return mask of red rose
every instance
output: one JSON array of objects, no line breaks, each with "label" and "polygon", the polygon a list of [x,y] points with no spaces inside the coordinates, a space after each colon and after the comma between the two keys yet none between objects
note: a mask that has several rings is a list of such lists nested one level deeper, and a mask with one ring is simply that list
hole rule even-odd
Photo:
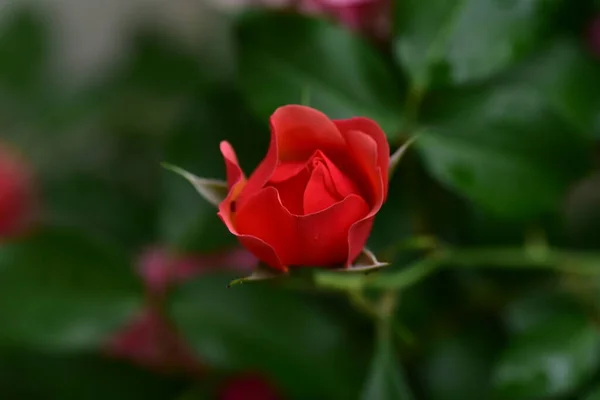
[{"label": "red rose", "polygon": [[371,230],[374,218],[388,195],[389,146],[385,134],[374,121],[364,118],[355,118],[344,120],[331,120],[321,112],[305,106],[290,105],[278,108],[271,117],[271,141],[267,155],[247,180],[240,168],[233,148],[226,141],[220,144],[226,165],[229,194],[219,206],[219,217],[246,248],[271,267],[285,271],[292,266],[350,266],[363,249]]}]

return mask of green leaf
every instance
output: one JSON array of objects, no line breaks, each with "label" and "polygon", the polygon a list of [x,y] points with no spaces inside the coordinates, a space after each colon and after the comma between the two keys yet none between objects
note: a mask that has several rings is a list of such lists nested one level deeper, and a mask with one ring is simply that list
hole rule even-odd
[{"label": "green leaf", "polygon": [[518,400],[522,399],[547,398],[567,395],[592,378],[600,364],[600,337],[591,322],[586,320],[584,315],[570,313],[556,316],[548,321],[512,338],[494,369],[493,378],[494,388],[498,398]]},{"label": "green leaf", "polygon": [[496,356],[497,344],[497,334],[484,325],[490,321],[482,321],[482,325],[457,332],[451,332],[446,336],[428,344],[432,347],[428,349],[423,365],[424,385],[428,400],[438,400],[491,399],[491,388],[490,377],[493,362]]},{"label": "green leaf", "polygon": [[0,28],[0,57],[3,61],[0,65],[0,84],[3,89],[15,90],[30,89],[39,82],[42,76],[48,45],[45,20],[30,9],[16,9],[8,7],[3,10],[3,19]]},{"label": "green leaf", "polygon": [[600,385],[593,390],[586,396],[584,396],[582,400],[600,400]]},{"label": "green leaf", "polygon": [[0,343],[11,344],[15,343],[30,347],[54,349],[91,349],[103,344],[109,336],[123,325],[141,308],[142,292],[128,260],[116,251],[82,236],[80,232],[71,232],[48,229],[24,240],[0,245]]},{"label": "green leaf", "polygon": [[332,118],[347,118],[355,116],[369,117],[378,122],[391,138],[397,134],[402,122],[402,111],[401,85],[395,77],[392,70],[375,50],[362,39],[344,29],[321,20],[287,13],[261,13],[248,16],[240,21],[238,35],[239,67],[244,93],[249,104],[263,119],[267,119],[281,105],[300,103],[306,90],[310,90],[311,106],[322,111]]},{"label": "green leaf", "polygon": [[501,71],[520,59],[535,47],[545,36],[545,26],[548,20],[549,11],[558,4],[558,0],[533,0],[526,3],[517,1],[477,0],[435,0],[431,1],[407,0],[398,3],[396,13],[399,30],[395,45],[396,57],[408,71],[417,87],[424,88],[434,83],[444,83],[461,84],[489,77]]},{"label": "green leaf", "polygon": [[596,138],[600,137],[600,77],[598,64],[580,42],[570,38],[561,38],[539,52],[522,67],[523,78],[531,83],[546,99],[556,113],[566,122],[580,133],[589,136],[593,134]]},{"label": "green leaf", "polygon": [[181,389],[181,382],[156,375],[120,361],[106,359],[88,354],[76,355],[64,355],[40,353],[13,349],[9,351],[0,349],[0,390],[6,398],[22,399],[101,400],[109,399],[120,400],[162,400],[174,397]]},{"label": "green leaf", "polygon": [[363,350],[356,346],[354,335],[339,316],[331,314],[308,298],[287,290],[263,283],[236,286],[230,290],[225,287],[231,277],[223,274],[202,277],[185,285],[175,292],[170,309],[172,317],[186,339],[205,362],[216,368],[245,370],[253,369],[264,373],[294,399],[321,398],[346,400],[355,396],[359,388],[364,358]]},{"label": "green leaf", "polygon": [[377,399],[380,400],[413,400],[414,398],[408,387],[393,344],[393,339],[388,321],[381,321],[378,327],[378,337],[375,352],[365,386],[361,398],[365,400]]},{"label": "green leaf", "polygon": [[478,87],[449,91],[438,96],[429,106],[434,112],[416,144],[425,159],[427,168],[439,181],[493,213],[501,216],[523,218],[536,216],[556,208],[573,181],[584,173],[590,164],[589,141],[576,133],[556,115],[546,102],[546,97],[537,91],[530,83],[516,79],[504,79]]}]

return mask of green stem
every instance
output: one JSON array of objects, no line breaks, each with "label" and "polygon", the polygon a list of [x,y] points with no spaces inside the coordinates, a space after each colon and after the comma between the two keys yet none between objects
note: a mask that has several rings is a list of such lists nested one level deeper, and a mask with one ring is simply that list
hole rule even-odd
[{"label": "green stem", "polygon": [[321,287],[344,291],[368,288],[384,290],[394,289],[399,290],[407,288],[417,283],[442,267],[463,268],[488,268],[519,269],[523,268],[558,271],[573,274],[592,276],[600,275],[600,254],[570,251],[557,249],[529,250],[525,248],[481,248],[477,249],[443,249],[435,251],[422,260],[410,265],[398,272],[390,273],[383,272],[369,275],[343,274],[328,272],[319,273],[315,278],[315,283]]}]

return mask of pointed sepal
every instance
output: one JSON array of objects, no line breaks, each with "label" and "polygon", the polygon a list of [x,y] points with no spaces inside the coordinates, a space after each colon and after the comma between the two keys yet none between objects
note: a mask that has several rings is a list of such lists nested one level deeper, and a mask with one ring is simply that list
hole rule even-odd
[{"label": "pointed sepal", "polygon": [[229,191],[227,182],[219,180],[198,177],[183,169],[167,163],[160,164],[166,169],[176,173],[184,178],[191,183],[200,195],[207,201],[217,207],[226,197]]},{"label": "pointed sepal", "polygon": [[332,269],[332,271],[347,272],[361,272],[365,273],[372,272],[381,268],[388,266],[389,264],[385,262],[379,261],[372,251],[366,248],[364,248],[361,253],[350,267],[346,268],[340,268]]},{"label": "pointed sepal", "polygon": [[415,135],[410,138],[392,154],[390,158],[389,171],[389,175],[390,179],[398,166],[402,158],[408,149],[417,139],[418,135]]},{"label": "pointed sepal", "polygon": [[232,286],[239,284],[256,281],[270,280],[274,279],[288,276],[290,274],[288,272],[280,271],[269,267],[261,263],[257,267],[252,273],[252,274],[246,277],[236,279],[230,282],[227,286],[229,288]]}]

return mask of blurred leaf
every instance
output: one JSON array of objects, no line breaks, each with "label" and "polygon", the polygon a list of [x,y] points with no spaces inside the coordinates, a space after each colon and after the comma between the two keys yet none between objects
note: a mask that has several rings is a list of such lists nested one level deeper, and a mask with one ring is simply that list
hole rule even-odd
[{"label": "blurred leaf", "polygon": [[399,30],[395,45],[396,56],[412,76],[413,84],[421,88],[429,86],[433,82],[460,84],[488,77],[504,69],[524,56],[545,38],[545,30],[550,10],[558,4],[557,0],[506,1],[490,0],[436,0],[432,1],[410,0],[398,1],[396,13]]},{"label": "blurred leaf", "polygon": [[[81,232],[111,241],[120,246],[130,248],[138,246],[143,246],[153,239],[153,233],[154,211],[151,204],[138,194],[133,192],[133,186],[120,181],[123,177],[123,173],[116,177],[104,177],[89,173],[69,173],[44,181],[44,192],[43,196],[46,222],[56,225],[76,229]],[[137,175],[140,180],[142,175]]]},{"label": "blurred leaf", "polygon": [[379,323],[377,340],[375,352],[371,365],[371,369],[368,375],[362,395],[361,399],[368,400],[374,399],[383,400],[413,400],[414,398],[410,391],[405,380],[404,374],[393,345],[393,336],[388,322],[383,321]]},{"label": "blurred leaf", "polygon": [[240,22],[238,37],[240,74],[246,99],[253,109],[265,120],[281,105],[302,103],[306,90],[310,90],[311,106],[322,111],[332,118],[347,118],[355,116],[365,116],[376,120],[391,138],[397,134],[402,122],[402,100],[400,96],[402,88],[391,69],[367,43],[344,29],[321,20],[285,13],[263,13],[248,16]]},{"label": "blurred leaf", "polygon": [[3,20],[0,26],[0,68],[0,83],[1,87],[12,91],[16,90],[31,89],[42,77],[48,44],[45,20],[30,9],[16,9],[9,7],[3,10]]},{"label": "blurred leaf", "polygon": [[513,337],[494,369],[494,386],[498,398],[515,400],[545,398],[569,394],[592,377],[600,364],[600,338],[595,328],[584,316],[570,313],[555,316],[544,323]]},{"label": "blurred leaf", "polygon": [[582,400],[600,400],[600,386],[593,390],[586,396],[583,397]]},{"label": "blurred leaf", "polygon": [[592,58],[580,42],[565,38],[555,41],[552,45],[545,48],[526,63],[523,69],[523,75],[526,80],[532,82],[533,86],[543,95],[555,112],[580,133],[588,136],[593,133],[598,138],[600,133],[600,64]]},{"label": "blurred leaf", "polygon": [[535,291],[531,290],[523,296],[518,298],[507,306],[503,313],[503,318],[507,328],[511,333],[516,334],[524,333],[533,329],[539,326],[543,326],[556,317],[556,315],[569,314],[576,315],[582,311],[574,299],[564,293],[559,293],[547,291]]},{"label": "blurred leaf", "polygon": [[0,343],[15,343],[38,348],[79,349],[95,348],[105,342],[106,338],[127,321],[138,311],[142,301],[141,289],[126,258],[103,245],[91,241],[78,232],[59,231],[48,229],[24,240],[0,245]]},{"label": "blurred leaf", "polygon": [[428,169],[440,181],[490,211],[501,216],[526,218],[539,215],[556,208],[571,183],[585,172],[591,161],[588,141],[583,136],[575,134],[549,107],[544,96],[533,88],[531,84],[513,79],[505,79],[490,84],[467,89],[461,89],[440,94],[429,106],[436,114],[422,132],[416,145],[423,155]]},{"label": "blurred leaf", "polygon": [[13,350],[9,352],[0,350],[0,390],[6,398],[29,400],[39,399],[54,400],[103,400],[107,399],[122,400],[162,400],[174,397],[181,389],[180,383],[120,362],[89,355],[54,355]]},{"label": "blurred leaf", "polygon": [[498,336],[484,325],[475,329],[471,328],[457,333],[455,332],[439,340],[434,339],[423,365],[425,380],[424,386],[430,400],[462,400],[470,398],[477,399],[489,399],[491,394],[490,378],[492,365],[496,355],[496,342]]},{"label": "blurred leaf", "polygon": [[[188,113],[183,123],[176,130],[166,145],[163,161],[173,164],[194,174],[209,178],[221,178],[225,176],[224,160],[219,150],[219,141],[228,140],[237,152],[241,164],[247,172],[253,170],[267,152],[269,137],[268,132],[261,129],[244,108],[239,95],[236,91],[224,86],[215,86],[190,103]],[[215,207],[202,199],[189,183],[163,171],[162,204],[159,220],[159,229],[161,240],[182,251],[213,251],[236,243],[236,239],[219,219]]]},{"label": "blurred leaf", "polygon": [[295,294],[290,291],[261,283],[250,285],[240,285],[230,289],[224,288],[230,277],[223,275],[202,277],[185,285],[174,294],[171,310],[174,320],[188,341],[204,361],[217,368],[227,368],[263,372],[294,399],[348,399],[353,397],[359,389],[364,358],[352,339],[354,335],[341,325],[341,320],[313,304],[309,299]]}]

